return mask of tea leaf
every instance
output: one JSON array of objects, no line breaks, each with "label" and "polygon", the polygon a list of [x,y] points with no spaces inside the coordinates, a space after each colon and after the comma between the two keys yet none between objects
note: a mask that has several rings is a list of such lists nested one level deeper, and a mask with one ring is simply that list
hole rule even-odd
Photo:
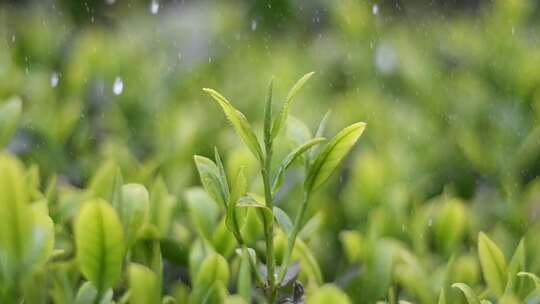
[{"label": "tea leaf", "polygon": [[456,288],[462,291],[465,296],[467,300],[468,304],[481,304],[481,303],[474,291],[467,285],[462,283],[454,283],[451,287]]},{"label": "tea leaf", "polygon": [[[328,120],[332,112],[331,110],[328,110],[323,117],[320,122],[316,132],[315,134],[315,138],[320,138],[324,137],[324,132],[325,132]],[[310,159],[314,157],[316,152],[317,148],[313,149],[309,152],[309,157]]]},{"label": "tea leaf", "polygon": [[292,100],[298,92],[311,77],[313,76],[314,72],[310,72],[301,77],[294,85],[289,92],[282,107],[281,111],[279,115],[274,123],[272,127],[272,133],[271,135],[273,139],[278,135],[280,130],[287,120],[288,117],[290,104]]},{"label": "tea leaf", "polygon": [[240,218],[236,207],[241,197],[246,193],[247,189],[247,182],[246,178],[244,174],[244,169],[245,168],[241,167],[238,172],[232,191],[228,205],[226,223],[228,228],[232,233],[236,234],[241,227],[241,222],[244,218]]},{"label": "tea leaf", "polygon": [[129,285],[131,294],[130,299],[130,304],[159,304],[161,301],[161,293],[159,279],[153,271],[143,265],[132,263],[129,267],[128,271],[129,277]]},{"label": "tea leaf", "polygon": [[[199,303],[198,299],[204,301],[210,296],[209,292],[214,286],[214,284],[219,283],[226,285],[229,279],[229,270],[227,262],[221,255],[214,253],[210,253],[203,261],[195,277],[194,284],[194,290],[193,295],[195,298],[195,303]],[[212,300],[211,303],[215,303]]]},{"label": "tea leaf", "polygon": [[314,290],[312,294],[308,296],[307,303],[318,304],[325,304],[329,303],[342,304],[347,304],[352,303],[345,293],[335,286],[331,284],[326,284]]},{"label": "tea leaf", "polygon": [[273,209],[275,218],[287,236],[291,235],[293,229],[293,225],[291,220],[287,214],[281,209],[278,207],[276,207],[274,205]]},{"label": "tea leaf", "polygon": [[270,82],[269,86],[267,99],[265,107],[264,118],[264,136],[265,144],[271,144],[271,143],[273,139],[271,135],[272,130],[272,98],[273,82],[273,78]]},{"label": "tea leaf", "polygon": [[256,136],[253,132],[251,126],[248,121],[245,117],[240,111],[233,107],[231,103],[223,96],[215,90],[204,88],[203,90],[211,96],[222,108],[227,118],[232,124],[236,131],[240,136],[244,142],[259,161],[263,161],[263,154],[260,145]]},{"label": "tea leaf", "polygon": [[162,178],[158,177],[155,181],[151,189],[150,194],[150,206],[149,212],[148,221],[157,231],[160,237],[165,235],[169,228],[172,215],[172,209],[174,206],[175,198],[168,192],[166,184]]},{"label": "tea leaf", "polygon": [[315,138],[305,143],[298,147],[287,155],[283,160],[274,179],[272,190],[273,192],[277,192],[277,191],[282,184],[284,180],[284,178],[286,171],[292,164],[297,159],[303,154],[311,148],[316,145],[321,143],[327,139],[323,138]]},{"label": "tea leaf", "polygon": [[442,288],[441,289],[439,296],[438,304],[446,304],[446,299],[445,290],[446,289]]},{"label": "tea leaf", "polygon": [[29,203],[29,194],[26,188],[25,175],[22,164],[16,158],[9,154],[5,153],[0,153],[0,249],[1,257],[6,259],[0,266],[0,272],[4,271],[5,275],[9,277],[13,275],[15,271],[20,271],[19,267],[22,267],[22,259],[28,253],[31,248],[32,228],[33,215]]},{"label": "tea leaf", "polygon": [[120,279],[124,254],[124,237],[122,229],[122,225],[114,209],[102,199],[94,199],[84,204],[75,223],[75,239],[77,251],[77,262],[82,273],[97,288],[98,294],[115,285]]},{"label": "tea leaf", "polygon": [[148,215],[149,205],[149,196],[148,192],[144,186],[139,184],[126,184],[121,187],[121,200],[117,206],[115,206],[123,226],[125,235],[126,242],[128,247],[134,243],[137,236]]},{"label": "tea leaf", "polygon": [[517,277],[517,273],[523,270],[525,266],[525,251],[524,240],[522,239],[519,243],[509,264],[507,268],[507,274],[506,272],[507,278],[506,286],[504,292],[505,295],[509,295],[515,293],[516,290],[517,280],[520,277]]},{"label": "tea leaf", "polygon": [[499,296],[503,294],[505,283],[506,285],[506,263],[504,255],[494,242],[489,239],[484,233],[480,232],[478,239],[478,252],[484,278],[492,291]]},{"label": "tea leaf", "polygon": [[319,186],[324,183],[337,167],[343,158],[345,157],[357,140],[362,134],[365,128],[366,124],[362,122],[359,122],[347,127],[338,133],[327,145],[320,153],[314,162],[310,169],[305,182],[305,189],[309,191],[315,190]]},{"label": "tea leaf", "polygon": [[519,272],[517,275],[517,276],[522,277],[527,277],[533,281],[535,285],[536,289],[536,293],[539,297],[540,295],[540,279],[536,274],[528,272]]},{"label": "tea leaf", "polygon": [[237,284],[238,292],[247,303],[250,303],[252,298],[252,283],[251,268],[249,259],[251,258],[247,250],[243,250],[241,254],[240,260],[240,264],[238,274],[238,280]]},{"label": "tea leaf", "polygon": [[79,289],[76,296],[75,304],[107,304],[111,303],[112,297],[113,297],[113,293],[112,289],[108,289],[105,293],[100,299],[96,299],[100,296],[98,292],[91,282],[85,282]]},{"label": "tea leaf", "polygon": [[226,210],[227,210],[227,205],[226,198],[221,185],[219,168],[217,166],[213,161],[205,157],[195,155],[194,158],[201,182],[203,186],[206,191],[210,196],[216,202]]},{"label": "tea leaf", "polygon": [[219,171],[220,182],[222,193],[224,194],[225,202],[228,202],[230,190],[229,191],[228,179],[220,156],[217,147],[214,147],[215,160]]},{"label": "tea leaf", "polygon": [[272,211],[263,203],[265,202],[260,202],[253,198],[253,195],[248,195],[242,197],[236,207],[239,208],[257,208],[262,211],[265,218],[266,218],[267,222],[269,222],[273,220],[273,216]]},{"label": "tea leaf", "polygon": [[0,149],[7,145],[10,142],[11,138],[15,132],[22,112],[22,102],[18,97],[14,97],[6,102],[0,105]]}]

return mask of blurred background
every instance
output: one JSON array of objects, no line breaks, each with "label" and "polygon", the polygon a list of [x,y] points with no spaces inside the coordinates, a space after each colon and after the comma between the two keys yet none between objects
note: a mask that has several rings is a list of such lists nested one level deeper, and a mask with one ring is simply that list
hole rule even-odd
[{"label": "blurred background", "polygon": [[[257,191],[258,168],[216,105],[200,89],[206,87],[217,89],[231,100],[261,132],[264,101],[269,80],[274,77],[276,105],[280,104],[291,85],[309,70],[317,73],[295,100],[290,113],[314,130],[327,109],[332,110],[327,137],[355,121],[367,121],[368,129],[331,183],[318,192],[308,213],[319,219],[319,229],[307,239],[320,265],[325,281],[336,281],[355,300],[362,294],[367,303],[386,293],[390,279],[382,259],[388,243],[413,252],[418,261],[412,273],[427,276],[419,279],[403,269],[393,278],[413,297],[428,304],[439,293],[435,277],[453,254],[460,268],[455,277],[473,285],[481,280],[475,251],[478,230],[487,231],[509,257],[521,236],[528,238],[528,270],[540,271],[540,257],[532,254],[540,249],[538,217],[540,210],[540,65],[540,3],[532,0],[462,0],[406,1],[318,0],[232,1],[98,0],[94,1],[46,0],[42,1],[0,1],[0,103],[16,95],[23,100],[23,120],[8,148],[27,162],[37,164],[44,179],[56,173],[65,185],[85,187],[95,171],[112,161],[121,166],[126,180],[146,183],[159,174],[178,198],[178,218],[181,223],[185,190],[199,184],[192,158],[193,154],[211,156],[214,145],[219,148],[231,173],[242,163],[250,164],[252,187]],[[287,190],[277,196],[282,208],[293,213],[298,205],[297,183],[301,169],[287,177]],[[278,155],[283,155],[291,145],[283,133]],[[364,281],[368,277],[381,276],[379,281]],[[421,282],[427,291],[414,287]]]}]

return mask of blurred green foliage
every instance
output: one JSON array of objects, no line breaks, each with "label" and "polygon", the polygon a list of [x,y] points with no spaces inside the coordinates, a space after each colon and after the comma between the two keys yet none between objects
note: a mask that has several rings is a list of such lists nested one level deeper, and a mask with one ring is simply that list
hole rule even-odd
[{"label": "blurred green foliage", "polygon": [[[477,242],[478,231],[486,232],[509,262],[522,237],[524,241],[525,268],[518,271],[540,273],[538,210],[540,206],[540,68],[539,4],[531,0],[495,0],[448,8],[436,1],[434,7],[402,1],[284,1],[253,3],[249,1],[162,1],[153,15],[150,1],[103,1],[53,1],[0,4],[0,144],[25,163],[33,182],[27,201],[49,200],[49,216],[55,224],[55,251],[50,258],[63,261],[51,267],[55,277],[52,281],[41,280],[55,303],[72,303],[78,295],[94,297],[95,289],[79,290],[81,275],[73,270],[74,244],[72,240],[72,223],[84,201],[98,197],[112,202],[118,165],[125,183],[140,183],[150,189],[148,214],[138,232],[145,241],[137,241],[137,264],[129,266],[129,280],[142,277],[178,299],[185,299],[198,271],[215,251],[234,265],[222,277],[237,276],[239,260],[234,254],[234,243],[218,213],[218,208],[200,189],[192,154],[212,156],[214,144],[220,148],[228,173],[245,164],[245,174],[250,184],[260,184],[256,162],[215,107],[209,107],[202,87],[218,87],[260,130],[263,123],[262,111],[267,83],[274,75],[275,99],[284,100],[283,94],[298,77],[313,69],[317,73],[292,105],[291,111],[314,129],[323,110],[333,110],[327,126],[333,135],[338,128],[362,120],[370,125],[360,144],[328,185],[318,191],[307,213],[311,219],[299,236],[318,262],[324,282],[333,282],[355,303],[406,300],[416,303],[436,303],[442,287],[450,303],[465,303],[460,291],[450,287],[454,282],[467,283],[482,299],[499,296],[485,291],[493,283],[483,277]],[[277,205],[288,213],[296,211],[302,198],[297,186],[302,171],[299,167],[285,179],[285,189],[276,195]],[[331,284],[309,294],[318,284],[304,272],[299,276],[307,283],[307,299],[344,298]],[[263,234],[247,218],[246,242],[257,244]],[[48,226],[47,216],[18,204],[22,211],[39,213],[33,225]],[[163,283],[144,274],[158,272],[160,262],[164,265]],[[152,260],[157,238],[164,261]],[[225,283],[212,287],[217,298],[227,292]],[[17,128],[11,121],[23,109]],[[534,287],[531,280],[525,288],[529,293]],[[539,296],[533,294],[529,300],[538,303]],[[201,220],[198,213],[213,215]],[[276,140],[287,142],[281,134]]]}]

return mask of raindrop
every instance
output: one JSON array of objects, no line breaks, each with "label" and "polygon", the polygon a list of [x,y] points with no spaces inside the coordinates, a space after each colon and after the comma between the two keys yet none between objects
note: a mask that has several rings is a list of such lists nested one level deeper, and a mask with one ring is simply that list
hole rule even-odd
[{"label": "raindrop", "polygon": [[431,227],[433,223],[433,219],[431,218],[429,218],[428,222],[428,226]]},{"label": "raindrop", "polygon": [[256,20],[251,20],[251,30],[254,31],[257,29],[257,25],[258,25]]},{"label": "raindrop", "polygon": [[374,4],[372,7],[372,13],[375,15],[377,15],[379,11],[379,7],[378,4]]},{"label": "raindrop", "polygon": [[397,59],[396,54],[394,47],[390,44],[386,43],[382,43],[376,47],[375,54],[375,64],[378,70],[384,74],[388,74],[392,72],[395,68]]},{"label": "raindrop", "polygon": [[150,5],[150,9],[151,13],[155,15],[156,14],[158,13],[159,9],[159,4],[157,0],[152,0]]},{"label": "raindrop", "polygon": [[116,77],[113,86],[113,92],[115,95],[119,95],[122,94],[124,86],[122,79],[120,77]]},{"label": "raindrop", "polygon": [[14,35],[12,35],[11,40],[13,43],[15,42],[16,38],[16,36]]},{"label": "raindrop", "polygon": [[180,52],[179,51],[177,55],[179,60],[183,59],[182,58],[182,53]]},{"label": "raindrop", "polygon": [[54,71],[51,75],[50,82],[51,87],[57,87],[57,86],[59,82],[60,77],[59,73],[55,72]]},{"label": "raindrop", "polygon": [[105,1],[107,5],[111,5],[115,3],[115,0],[105,0]]},{"label": "raindrop", "polygon": [[513,37],[515,34],[515,29],[513,25],[511,28],[511,33]]}]

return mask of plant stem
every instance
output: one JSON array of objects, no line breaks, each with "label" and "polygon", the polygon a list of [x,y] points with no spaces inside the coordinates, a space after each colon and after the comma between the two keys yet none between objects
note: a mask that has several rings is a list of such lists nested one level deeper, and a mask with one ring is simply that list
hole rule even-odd
[{"label": "plant stem", "polygon": [[288,244],[283,260],[281,271],[279,277],[278,282],[280,285],[285,276],[295,243],[298,234],[301,227],[302,220],[306,211],[308,203],[310,196],[309,191],[304,191],[303,200],[299,210],[296,215],[291,234],[288,240]]},{"label": "plant stem", "polygon": [[[263,215],[266,246],[266,258],[268,282],[267,296],[269,303],[273,303],[275,299],[277,290],[276,288],[275,263],[273,243],[274,231],[273,223],[275,222],[271,219],[268,223]],[[272,144],[270,141],[265,143],[266,151],[266,156],[264,160],[264,163],[261,169],[261,173],[263,178],[265,197],[265,205],[273,212],[273,203],[272,190],[270,180],[270,176],[272,152]]]}]

